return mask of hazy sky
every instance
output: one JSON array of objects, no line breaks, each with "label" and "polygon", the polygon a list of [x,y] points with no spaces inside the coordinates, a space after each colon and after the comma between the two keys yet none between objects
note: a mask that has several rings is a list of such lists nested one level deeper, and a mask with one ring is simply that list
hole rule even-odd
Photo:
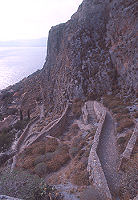
[{"label": "hazy sky", "polygon": [[81,4],[82,0],[0,0],[0,41],[8,40],[25,39],[30,39],[43,37],[47,37],[49,29],[52,27],[50,26],[56,25],[63,22],[66,22],[77,9],[80,4]]}]

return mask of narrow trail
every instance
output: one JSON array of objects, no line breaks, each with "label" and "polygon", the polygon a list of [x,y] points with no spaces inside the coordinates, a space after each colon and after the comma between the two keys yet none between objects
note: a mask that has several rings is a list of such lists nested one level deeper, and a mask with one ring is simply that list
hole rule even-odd
[{"label": "narrow trail", "polygon": [[117,150],[116,140],[114,132],[114,123],[112,118],[110,114],[107,112],[101,135],[97,151],[97,154],[100,160],[105,176],[107,180],[108,185],[111,193],[114,197],[117,196],[120,184],[120,176],[118,170],[118,163],[119,156]]}]

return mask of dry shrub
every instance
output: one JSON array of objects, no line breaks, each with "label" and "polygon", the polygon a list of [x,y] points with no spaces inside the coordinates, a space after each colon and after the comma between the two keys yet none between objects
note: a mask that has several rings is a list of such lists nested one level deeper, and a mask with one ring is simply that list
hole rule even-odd
[{"label": "dry shrub", "polygon": [[134,118],[138,118],[138,111],[133,114]]},{"label": "dry shrub", "polygon": [[111,109],[117,106],[118,105],[122,105],[122,100],[121,102],[120,98],[110,95],[107,95],[103,97],[103,102],[105,106]]},{"label": "dry shrub", "polygon": [[129,105],[128,101],[127,103],[122,102],[124,101],[118,97],[111,95],[107,95],[103,97],[103,104],[110,109],[115,113],[118,113],[123,111],[123,113],[128,113],[128,109],[124,108]]},{"label": "dry shrub", "polygon": [[128,114],[129,112],[129,110],[127,108],[121,107],[117,105],[116,107],[112,109],[112,111],[114,114],[119,113],[124,114]]},{"label": "dry shrub", "polygon": [[26,169],[30,169],[34,167],[35,157],[36,156],[28,156],[23,159],[20,159],[18,160],[16,166],[17,164],[17,167]]},{"label": "dry shrub", "polygon": [[45,157],[47,156],[44,155],[40,155],[36,156],[34,161],[34,165],[36,165],[40,163],[45,161]]},{"label": "dry shrub", "polygon": [[71,147],[69,151],[69,154],[71,158],[73,158],[77,155],[80,150],[80,147],[78,146],[74,147]]},{"label": "dry shrub", "polygon": [[62,167],[70,158],[69,154],[65,154],[63,153],[59,155],[58,154],[53,157],[47,164],[49,171],[52,172],[56,171]]},{"label": "dry shrub", "polygon": [[45,154],[45,142],[36,142],[38,143],[34,143],[31,147],[32,147],[32,154],[36,154],[34,155],[41,154],[41,155]]},{"label": "dry shrub", "polygon": [[80,136],[75,136],[72,140],[72,142],[71,147],[75,147],[79,145],[82,141],[83,140],[81,136],[79,135]]},{"label": "dry shrub", "polygon": [[59,147],[59,148],[54,154],[51,160],[47,162],[47,167],[48,165],[49,172],[53,172],[58,170],[59,169],[66,163],[67,163],[67,162],[70,158],[68,151],[67,145],[63,145]]},{"label": "dry shrub", "polygon": [[48,152],[53,152],[57,149],[58,145],[58,141],[54,138],[49,138],[46,140],[45,147],[45,151]]},{"label": "dry shrub", "polygon": [[117,132],[121,132],[126,128],[130,128],[135,125],[134,124],[134,123],[132,119],[126,118],[124,119],[122,119],[119,123],[118,127],[117,128]]},{"label": "dry shrub", "polygon": [[117,121],[118,122],[123,119],[130,118],[130,115],[128,114],[117,113],[115,116],[115,117]]},{"label": "dry shrub", "polygon": [[71,134],[72,132],[75,136],[78,132],[79,130],[78,124],[72,124],[71,129],[70,128]]},{"label": "dry shrub", "polygon": [[71,180],[73,184],[78,185],[78,186],[89,185],[89,176],[87,170],[83,170],[85,171],[79,171],[73,174]]},{"label": "dry shrub", "polygon": [[72,113],[73,113],[75,117],[79,117],[80,116],[82,111],[81,112],[81,108],[83,104],[83,103],[81,99],[75,99],[73,102],[72,109]]},{"label": "dry shrub", "polygon": [[36,157],[35,158],[34,164],[36,165],[42,162],[46,162],[52,159],[54,155],[53,152],[49,152],[44,155],[39,155]]},{"label": "dry shrub", "polygon": [[126,162],[125,162],[123,167],[125,171],[125,172],[122,179],[122,187],[120,192],[120,196],[123,197],[120,199],[126,200],[125,196],[129,191],[130,199],[133,199],[137,194],[137,184],[136,184],[138,179],[138,175],[137,171],[138,167],[138,153],[134,155],[131,159]]},{"label": "dry shrub", "polygon": [[46,163],[42,162],[38,164],[37,164],[34,169],[35,174],[39,175],[41,177],[44,175],[48,172]]},{"label": "dry shrub", "polygon": [[74,165],[74,170],[72,169],[73,170],[71,174],[71,182],[76,185],[81,186],[85,185],[89,185],[89,177],[86,167],[87,167],[85,163],[81,162],[80,162],[76,165]]}]

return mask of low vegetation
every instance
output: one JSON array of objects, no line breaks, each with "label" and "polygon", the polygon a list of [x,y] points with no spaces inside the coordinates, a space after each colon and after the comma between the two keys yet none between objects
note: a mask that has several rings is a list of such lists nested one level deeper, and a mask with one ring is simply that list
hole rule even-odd
[{"label": "low vegetation", "polygon": [[83,101],[82,100],[78,98],[79,99],[74,99],[72,107],[72,112],[74,116],[75,117],[79,117],[81,114],[81,108],[83,104]]},{"label": "low vegetation", "polygon": [[17,170],[17,169],[12,172],[11,173],[9,168],[7,168],[0,171],[0,195],[5,195],[26,200],[62,200],[63,198],[63,197],[56,189],[56,188],[45,183],[43,179],[36,175],[33,175],[25,171],[19,170]]},{"label": "low vegetation", "polygon": [[122,186],[120,190],[120,195],[121,199],[125,200],[134,199],[132,198],[136,197],[137,193],[137,184],[136,184],[138,179],[138,175],[137,171],[138,167],[138,161],[137,163],[138,157],[138,153],[133,156],[132,156],[130,160],[124,163],[123,168],[123,169],[125,172],[123,175],[123,179]]},{"label": "low vegetation", "polygon": [[15,135],[15,131],[12,131],[12,127],[7,128],[2,129],[1,133],[0,131],[0,152],[2,152],[3,150],[3,152],[8,150],[10,147],[14,139]]},{"label": "low vegetation", "polygon": [[67,163],[67,162],[70,158],[69,154],[69,150],[68,146],[63,144],[59,144],[55,138],[49,138],[44,142],[38,142],[25,149],[19,156],[18,162],[17,163],[17,167],[20,168],[29,170],[33,173],[38,175],[41,177],[49,173],[54,172],[60,169],[63,165]]}]

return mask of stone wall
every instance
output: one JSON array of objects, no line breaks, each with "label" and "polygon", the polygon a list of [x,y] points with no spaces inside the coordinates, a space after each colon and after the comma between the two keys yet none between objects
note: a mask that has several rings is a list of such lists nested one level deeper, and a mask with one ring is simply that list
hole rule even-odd
[{"label": "stone wall", "polygon": [[125,150],[122,154],[120,160],[119,169],[122,169],[123,168],[123,164],[129,160],[135,145],[138,137],[138,133],[137,135],[138,131],[138,124],[137,122],[133,133],[127,145]]},{"label": "stone wall", "polygon": [[94,104],[94,110],[97,116],[97,119],[99,119],[99,123],[98,126],[94,139],[90,153],[88,161],[88,164],[87,169],[90,175],[90,181],[93,181],[94,186],[102,192],[109,200],[113,198],[112,197],[108,186],[107,181],[104,174],[99,158],[97,154],[97,149],[99,142],[99,140],[103,125],[105,120],[106,114],[106,110],[103,106],[103,105],[95,101]]},{"label": "stone wall", "polygon": [[29,145],[42,140],[46,138],[47,135],[50,135],[54,137],[58,137],[63,131],[64,128],[65,130],[65,125],[69,111],[70,111],[70,106],[68,103],[61,117],[57,120],[56,121],[53,125],[43,132],[36,137],[34,141],[32,141]]},{"label": "stone wall", "polygon": [[22,134],[19,138],[17,143],[15,147],[15,151],[18,151],[22,143],[27,135],[27,134],[29,130],[33,123],[34,124],[38,119],[39,121],[39,116],[37,117],[30,122],[27,126]]}]

